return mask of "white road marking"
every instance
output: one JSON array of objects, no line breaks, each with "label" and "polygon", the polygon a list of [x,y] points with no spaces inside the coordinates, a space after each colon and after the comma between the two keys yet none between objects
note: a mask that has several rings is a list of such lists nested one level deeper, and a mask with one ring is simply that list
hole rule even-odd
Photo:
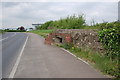
[{"label": "white road marking", "polygon": [[[69,51],[63,48],[60,48],[63,50],[67,52],[79,60],[83,62],[88,65],[96,71],[101,73],[101,72],[93,67],[87,62],[84,60],[78,57]],[[110,76],[106,75],[104,76],[106,76],[110,78],[112,78]]]},{"label": "white road marking", "polygon": [[63,48],[60,48],[63,50],[67,52],[73,56],[75,57],[77,56],[73,54],[67,50]]},{"label": "white road marking", "polygon": [[8,39],[8,37],[5,38],[0,40],[1,41],[6,40],[4,39]]},{"label": "white road marking", "polygon": [[85,63],[89,65],[89,63],[78,57],[78,59]]},{"label": "white road marking", "polygon": [[5,40],[11,37],[13,37],[17,34],[15,32],[12,36],[4,38],[0,40],[1,41]]},{"label": "white road marking", "polygon": [[19,55],[13,68],[9,76],[9,78],[13,78],[17,69],[18,66],[22,55],[25,47],[28,40],[28,36],[29,37],[28,35],[25,42]]},{"label": "white road marking", "polygon": [[89,63],[78,57],[69,51],[63,48],[60,48],[63,50],[67,52],[71,55],[75,57],[86,64],[89,65]]}]

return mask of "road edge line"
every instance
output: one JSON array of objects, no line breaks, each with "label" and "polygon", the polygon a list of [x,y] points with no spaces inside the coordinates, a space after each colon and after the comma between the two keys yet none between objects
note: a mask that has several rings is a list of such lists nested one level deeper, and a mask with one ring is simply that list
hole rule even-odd
[{"label": "road edge line", "polygon": [[28,40],[28,36],[29,37],[28,35],[24,44],[18,57],[14,65],[10,74],[8,78],[13,78],[14,76],[18,66],[22,55],[25,47]]},{"label": "road edge line", "polygon": [[[100,73],[100,74],[104,74],[102,72],[92,66],[87,62],[79,57],[78,57],[74,54],[67,50],[63,48],[60,48],[64,51],[65,51],[79,60],[83,62],[92,68],[96,71]],[[109,78],[112,78],[108,75],[104,75],[106,74],[102,75]]]},{"label": "road edge line", "polygon": [[69,51],[63,48],[60,48],[65,51],[76,58],[88,65],[90,66],[90,64],[84,60],[79,57],[78,57]]}]

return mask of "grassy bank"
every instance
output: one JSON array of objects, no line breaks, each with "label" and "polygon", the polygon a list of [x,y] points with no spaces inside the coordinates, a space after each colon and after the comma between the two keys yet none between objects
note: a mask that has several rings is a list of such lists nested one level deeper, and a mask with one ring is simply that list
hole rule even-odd
[{"label": "grassy bank", "polygon": [[31,32],[39,35],[43,37],[46,37],[48,34],[53,32],[53,30],[32,30],[34,31],[29,31]]},{"label": "grassy bank", "polygon": [[74,54],[78,57],[79,57],[86,61],[97,69],[101,71],[101,73],[102,71],[104,75],[105,74],[113,76],[118,79],[116,79],[114,80],[119,80],[118,77],[119,79],[119,75],[120,75],[117,61],[114,61],[110,59],[110,58],[100,54],[101,53],[94,52],[93,50],[85,48],[78,48],[73,46],[75,45],[65,44],[61,44],[63,45],[58,45],[63,48],[64,48]]}]

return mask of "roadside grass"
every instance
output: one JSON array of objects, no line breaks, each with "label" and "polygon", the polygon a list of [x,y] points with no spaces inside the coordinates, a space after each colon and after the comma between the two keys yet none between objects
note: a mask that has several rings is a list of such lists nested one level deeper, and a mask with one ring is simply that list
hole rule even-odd
[{"label": "roadside grass", "polygon": [[53,30],[35,30],[31,31],[28,31],[36,34],[37,34],[45,38],[48,34],[53,32]]},{"label": "roadside grass", "polygon": [[[78,57],[84,60],[90,64],[95,68],[98,70],[100,70],[100,71],[104,73],[102,74],[111,75],[113,78],[114,80],[117,76],[118,78],[118,76],[120,73],[119,74],[119,70],[118,66],[117,61],[113,61],[109,59],[109,58],[105,56],[100,54],[101,53],[95,52],[93,50],[86,48],[82,48],[74,47],[73,45],[65,44],[60,44],[62,45],[58,45],[63,48],[64,48],[74,54]],[[120,79],[115,79],[118,80]]]},{"label": "roadside grass", "polygon": [[4,30],[0,30],[0,34],[4,33]]},{"label": "roadside grass", "polygon": [[0,35],[2,32],[2,30],[0,30]]}]

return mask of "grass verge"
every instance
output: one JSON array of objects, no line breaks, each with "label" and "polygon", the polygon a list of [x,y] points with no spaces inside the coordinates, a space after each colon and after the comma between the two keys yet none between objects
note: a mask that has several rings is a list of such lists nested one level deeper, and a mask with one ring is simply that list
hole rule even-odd
[{"label": "grass verge", "polygon": [[61,44],[63,45],[58,45],[63,48],[64,48],[74,54],[78,57],[79,57],[86,61],[94,67],[102,72],[104,73],[102,74],[105,74],[109,75],[114,76],[113,79],[118,80],[119,80],[119,75],[120,75],[118,66],[117,61],[113,61],[107,57],[103,55],[102,55],[99,53],[93,51],[93,50],[86,48],[79,48],[72,46],[74,45],[66,44]]},{"label": "grass verge", "polygon": [[32,31],[28,31],[36,34],[37,34],[43,37],[46,37],[48,34],[53,32],[53,30],[34,30]]}]

